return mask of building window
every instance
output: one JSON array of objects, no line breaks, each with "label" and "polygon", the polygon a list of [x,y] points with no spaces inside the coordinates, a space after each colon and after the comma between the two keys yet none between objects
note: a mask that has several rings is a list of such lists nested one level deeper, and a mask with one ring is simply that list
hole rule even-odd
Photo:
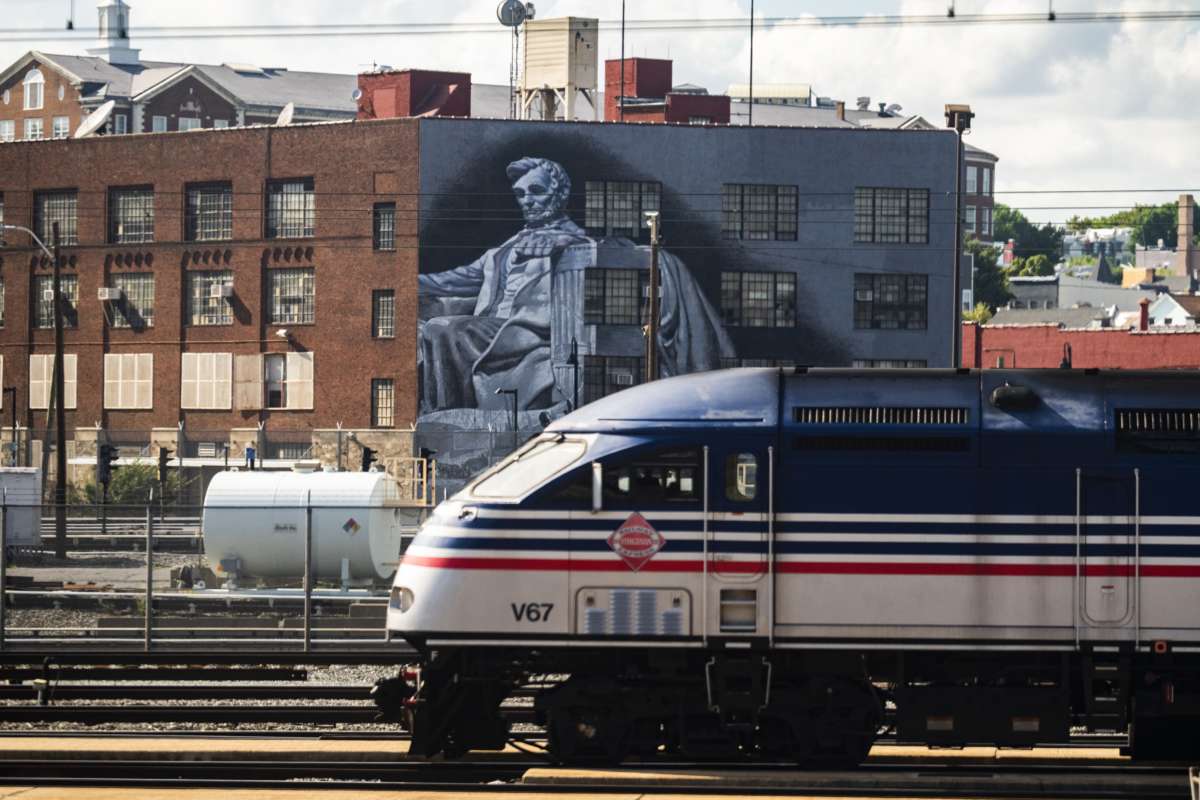
[{"label": "building window", "polygon": [[724,238],[751,240],[797,240],[798,189],[794,186],[758,185],[752,184],[727,184],[722,186],[722,231]]},{"label": "building window", "polygon": [[713,118],[706,116],[689,116],[687,121],[689,125],[708,125],[713,124]]},{"label": "building window", "polygon": [[969,233],[975,231],[976,227],[976,206],[972,205],[965,205],[964,210],[963,221],[964,231]]},{"label": "building window", "polygon": [[371,426],[376,427],[389,428],[395,425],[395,396],[394,381],[390,379],[372,379]]},{"label": "building window", "polygon": [[50,248],[55,245],[53,231],[54,223],[59,223],[59,245],[72,246],[78,244],[77,231],[77,191],[72,190],[36,192],[34,198],[34,229],[40,239]]},{"label": "building window", "polygon": [[376,338],[395,338],[395,291],[390,290],[376,290],[372,292],[372,335]]},{"label": "building window", "polygon": [[23,80],[24,96],[24,110],[38,110],[44,107],[44,87],[45,81],[42,73],[39,69],[35,68],[27,72]]},{"label": "building window", "polygon": [[168,132],[168,119],[166,116],[158,115],[154,115],[152,118],[152,132]]},{"label": "building window", "polygon": [[228,182],[207,184],[190,185],[186,188],[185,237],[188,241],[215,241],[230,240],[232,236],[233,199],[232,185]]},{"label": "building window", "polygon": [[213,129],[225,129],[229,127],[229,121],[225,119],[213,119]]},{"label": "building window", "polygon": [[201,128],[201,120],[196,117],[180,116],[178,119],[178,130],[183,131],[187,131]]},{"label": "building window", "polygon": [[981,168],[982,186],[982,194],[989,196],[992,195],[991,181],[992,171],[990,168]]},{"label": "building window", "polygon": [[855,243],[894,243],[927,244],[929,227],[929,191],[925,189],[910,189],[858,187],[855,191]]},{"label": "building window", "polygon": [[648,285],[648,274],[641,270],[629,269],[609,269],[598,268],[585,270],[584,324],[639,325],[643,322],[646,302],[645,289]]},{"label": "building window", "polygon": [[582,376],[584,384],[584,403],[589,403],[613,393],[641,383],[644,370],[644,359],[640,357],[600,356],[583,355],[582,360]]},{"label": "building window", "polygon": [[300,353],[292,352],[257,356],[238,356],[239,360],[256,361],[261,359],[260,375],[264,392],[260,397],[265,399],[267,409],[309,410],[313,409],[313,353],[309,352]]},{"label": "building window", "polygon": [[893,329],[922,330],[927,328],[927,290],[928,276],[915,274],[860,274],[855,275],[854,303],[855,309],[854,327],[858,329]]},{"label": "building window", "polygon": [[309,267],[297,269],[273,269],[268,271],[268,290],[271,303],[270,324],[311,324],[315,322],[315,271]]},{"label": "building window", "polygon": [[853,368],[864,369],[891,369],[914,368],[926,368],[928,365],[926,360],[920,359],[854,359],[852,363]]},{"label": "building window", "polygon": [[268,354],[263,357],[266,407],[270,409],[286,409],[287,392],[286,371],[286,354]]},{"label": "building window", "polygon": [[154,311],[155,278],[153,273],[119,273],[113,275],[113,286],[122,292],[121,299],[112,304],[113,312],[111,321],[112,327],[140,329],[153,326]]},{"label": "building window", "polygon": [[976,194],[979,186],[978,175],[980,168],[976,166],[968,166],[966,169],[966,188],[965,190],[967,194]]},{"label": "building window", "polygon": [[4,218],[4,196],[3,192],[0,192],[0,247],[5,246],[5,233],[3,228]]},{"label": "building window", "polygon": [[[48,409],[50,395],[52,390],[54,355],[29,355],[29,408],[39,410]],[[64,354],[63,368],[64,378],[63,392],[65,409],[75,409],[77,405],[77,354]]]},{"label": "building window", "polygon": [[55,116],[52,120],[52,138],[57,139],[66,139],[69,135],[69,117],[63,116]]},{"label": "building window", "polygon": [[24,120],[24,140],[41,140],[44,135],[44,121],[40,118],[28,118]]},{"label": "building window", "polygon": [[796,323],[796,277],[794,273],[782,272],[721,272],[722,317],[725,325],[748,327],[793,327]]},{"label": "building window", "polygon": [[198,326],[231,325],[233,321],[232,306],[225,293],[224,287],[232,285],[233,271],[193,271],[187,273],[189,306],[188,315],[191,325]]},{"label": "building window", "polygon": [[384,250],[391,251],[396,249],[395,236],[395,203],[375,203],[373,211],[373,246],[375,250]]},{"label": "building window", "polygon": [[[41,329],[50,329],[54,328],[53,275],[36,275],[34,279],[35,304],[34,327]],[[78,277],[74,275],[62,275],[59,280],[63,303],[62,308],[63,322],[64,328],[73,328],[77,326],[78,290]]]},{"label": "building window", "polygon": [[181,408],[188,409],[230,410],[232,402],[232,353],[182,353],[181,389]]},{"label": "building window", "polygon": [[305,179],[273,181],[268,182],[266,238],[295,238],[312,237],[314,233],[314,181],[310,178]]},{"label": "building window", "polygon": [[109,409],[153,409],[153,354],[104,354],[104,408]]},{"label": "building window", "polygon": [[0,142],[13,142],[15,139],[15,122],[12,120],[0,120]]},{"label": "building window", "polygon": [[149,243],[154,241],[154,191],[152,187],[138,187],[134,188],[118,188],[109,190],[109,243],[126,244]]},{"label": "building window", "polygon": [[113,133],[119,135],[123,135],[128,133],[128,117],[124,114],[117,114],[112,117]]},{"label": "building window", "polygon": [[6,302],[5,283],[2,277],[0,280],[0,330],[5,326],[6,316]]},{"label": "building window", "polygon": [[585,225],[589,234],[596,236],[622,236],[644,242],[649,241],[649,229],[644,217],[644,212],[660,210],[661,201],[661,184],[654,182],[616,181],[587,181],[585,185]]},{"label": "building window", "polygon": [[992,207],[980,207],[980,231],[981,235],[991,237]]}]

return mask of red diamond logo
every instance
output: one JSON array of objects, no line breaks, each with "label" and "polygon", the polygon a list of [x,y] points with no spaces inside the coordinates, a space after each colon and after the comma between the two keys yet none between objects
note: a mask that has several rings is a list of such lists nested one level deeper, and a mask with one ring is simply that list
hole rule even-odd
[{"label": "red diamond logo", "polygon": [[634,572],[638,571],[665,545],[666,541],[641,514],[634,512],[627,519],[607,540],[609,545]]}]

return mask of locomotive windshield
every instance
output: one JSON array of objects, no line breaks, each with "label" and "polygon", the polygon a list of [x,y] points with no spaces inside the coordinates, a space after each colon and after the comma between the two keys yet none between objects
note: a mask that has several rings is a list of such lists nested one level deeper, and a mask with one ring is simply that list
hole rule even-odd
[{"label": "locomotive windshield", "polygon": [[471,494],[477,497],[496,498],[515,498],[525,494],[581,458],[587,448],[586,442],[579,440],[540,439],[534,442],[510,456],[494,470],[479,481],[471,490]]}]

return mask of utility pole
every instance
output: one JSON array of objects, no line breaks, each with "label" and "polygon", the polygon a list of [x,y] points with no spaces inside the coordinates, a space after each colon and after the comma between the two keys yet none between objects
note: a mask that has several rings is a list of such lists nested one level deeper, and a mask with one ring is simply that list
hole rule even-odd
[{"label": "utility pole", "polygon": [[956,166],[954,244],[952,285],[952,308],[951,321],[953,328],[951,334],[951,368],[956,369],[962,366],[961,348],[961,269],[963,242],[963,135],[969,128],[974,115],[967,104],[945,104],[946,126],[957,131]]},{"label": "utility pole", "polygon": [[754,24],[755,4],[754,0],[751,0],[750,7],[749,58],[749,86],[748,125],[753,126],[754,80],[753,74],[754,62]]},{"label": "utility pole", "polygon": [[619,109],[619,120],[623,122],[624,118],[625,80],[625,27],[626,15],[625,0],[622,0],[621,13],[620,54],[621,69],[620,76],[620,95],[618,99]]},{"label": "utility pole", "polygon": [[55,461],[56,475],[54,499],[55,505],[55,554],[58,559],[66,558],[66,471],[67,467],[65,425],[63,310],[61,290],[61,255],[59,222],[55,221],[52,228],[53,242],[53,294],[55,351],[53,373],[55,401],[55,437],[56,457]]},{"label": "utility pole", "polygon": [[659,377],[657,344],[660,320],[659,299],[659,258],[660,238],[659,229],[660,213],[656,211],[644,213],[650,229],[651,260],[648,293],[648,323],[646,327],[646,383],[652,382]]}]

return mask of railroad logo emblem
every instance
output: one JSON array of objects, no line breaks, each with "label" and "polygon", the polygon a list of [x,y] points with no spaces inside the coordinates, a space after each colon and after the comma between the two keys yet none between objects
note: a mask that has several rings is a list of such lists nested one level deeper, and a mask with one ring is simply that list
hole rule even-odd
[{"label": "railroad logo emblem", "polygon": [[635,572],[639,570],[658,552],[664,547],[666,541],[641,514],[634,512],[625,521],[607,540],[611,549]]}]

